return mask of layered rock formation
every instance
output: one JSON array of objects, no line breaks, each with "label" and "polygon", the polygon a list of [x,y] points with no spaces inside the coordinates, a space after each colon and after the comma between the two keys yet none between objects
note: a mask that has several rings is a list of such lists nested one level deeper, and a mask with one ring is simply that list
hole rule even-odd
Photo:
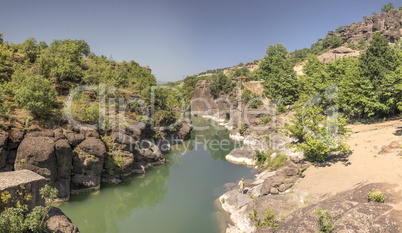
[{"label": "layered rock formation", "polygon": [[391,11],[379,15],[375,15],[368,18],[363,21],[346,26],[339,29],[338,34],[332,31],[328,32],[328,36],[335,35],[345,39],[347,43],[357,44],[361,40],[370,40],[373,34],[378,31],[387,37],[392,44],[396,40],[400,39],[402,35],[402,11]]},{"label": "layered rock formation", "polygon": [[175,127],[158,132],[159,140],[146,140],[156,132],[140,122],[129,130],[117,130],[106,132],[101,135],[97,131],[84,128],[80,129],[72,128],[52,130],[48,129],[32,130],[27,132],[23,130],[14,129],[7,131],[0,131],[0,171],[9,171],[30,170],[46,178],[48,182],[59,190],[59,201],[67,201],[71,195],[89,191],[98,190],[101,182],[120,183],[125,178],[134,173],[144,173],[146,169],[155,165],[159,165],[165,162],[163,151],[168,151],[171,145],[188,138],[193,126],[183,121]]}]

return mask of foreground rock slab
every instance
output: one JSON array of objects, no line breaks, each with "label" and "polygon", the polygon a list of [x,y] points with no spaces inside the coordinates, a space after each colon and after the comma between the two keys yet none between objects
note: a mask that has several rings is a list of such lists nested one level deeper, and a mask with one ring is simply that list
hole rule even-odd
[{"label": "foreground rock slab", "polygon": [[44,205],[45,202],[43,198],[40,197],[39,191],[46,183],[46,179],[42,176],[28,170],[18,170],[20,171],[8,172],[4,172],[0,173],[0,193],[1,197],[0,206],[0,212],[2,212],[5,208],[14,207],[16,206],[18,202],[22,205],[27,205],[31,209],[39,205]]}]

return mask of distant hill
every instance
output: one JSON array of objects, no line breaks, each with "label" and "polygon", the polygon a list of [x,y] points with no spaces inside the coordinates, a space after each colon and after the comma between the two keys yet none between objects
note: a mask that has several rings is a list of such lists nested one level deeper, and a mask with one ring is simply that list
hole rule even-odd
[{"label": "distant hill", "polygon": [[[386,36],[391,43],[393,43],[402,37],[402,11],[393,10],[380,14],[376,14],[369,17],[364,16],[364,20],[359,22],[337,28],[335,31],[329,31],[324,39],[320,39],[309,48],[294,51],[289,54],[292,56],[299,57],[299,62],[295,57],[295,70],[299,75],[303,74],[302,69],[304,59],[311,53],[315,54],[322,63],[327,63],[341,58],[350,57],[356,57],[366,48],[368,43],[371,39],[373,34],[377,31]],[[221,72],[226,75],[233,74],[237,69],[246,68],[251,72],[255,71],[258,67],[262,59],[259,59],[245,64],[241,63],[231,67],[221,68],[200,73],[198,76],[209,76]]]}]

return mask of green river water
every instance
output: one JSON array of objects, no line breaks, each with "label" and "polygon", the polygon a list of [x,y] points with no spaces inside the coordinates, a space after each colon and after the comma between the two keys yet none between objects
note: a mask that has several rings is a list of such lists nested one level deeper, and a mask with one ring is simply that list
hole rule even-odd
[{"label": "green river water", "polygon": [[[217,198],[226,191],[225,184],[237,181],[242,178],[253,178],[255,173],[251,168],[235,165],[225,160],[225,156],[236,146],[233,141],[229,140],[227,130],[218,130],[211,126],[211,122],[201,118],[193,118],[193,125],[198,126],[210,126],[207,130],[194,130],[192,139],[174,147],[170,153],[166,155],[169,162],[164,165],[152,168],[144,175],[135,176],[118,185],[102,185],[101,190],[97,192],[73,196],[69,202],[59,206],[62,210],[78,227],[81,233],[157,233],[161,232],[168,233],[215,233],[222,232],[227,217],[216,203]],[[223,141],[223,148],[219,148],[218,141]],[[204,139],[209,140],[208,143],[204,143]]]}]

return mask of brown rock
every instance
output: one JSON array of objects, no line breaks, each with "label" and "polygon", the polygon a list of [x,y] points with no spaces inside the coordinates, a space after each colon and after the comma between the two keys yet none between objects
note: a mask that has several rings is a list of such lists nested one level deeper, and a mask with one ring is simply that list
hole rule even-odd
[{"label": "brown rock", "polygon": [[9,133],[8,149],[14,149],[18,148],[19,145],[22,141],[24,137],[24,131],[20,130],[14,130]]},{"label": "brown rock", "polygon": [[55,207],[52,207],[49,211],[48,215],[50,216],[46,222],[47,227],[51,232],[64,233],[79,233],[79,230],[65,214],[59,209]]},{"label": "brown rock", "polygon": [[65,133],[66,136],[69,142],[72,147],[75,147],[83,141],[85,140],[85,138],[84,134],[75,132],[68,130]]},{"label": "brown rock", "polygon": [[54,139],[47,137],[28,137],[23,140],[17,150],[17,155],[14,167],[16,171],[25,169],[30,170],[47,178],[52,182],[56,181],[57,173],[57,169],[55,152],[54,147]]},{"label": "brown rock", "polygon": [[270,191],[270,193],[274,195],[279,194],[279,193],[278,189],[274,188],[271,188]]},{"label": "brown rock", "polygon": [[54,137],[54,132],[51,130],[45,129],[41,129],[43,130],[33,130],[27,133],[26,132],[25,138],[32,137]]}]

